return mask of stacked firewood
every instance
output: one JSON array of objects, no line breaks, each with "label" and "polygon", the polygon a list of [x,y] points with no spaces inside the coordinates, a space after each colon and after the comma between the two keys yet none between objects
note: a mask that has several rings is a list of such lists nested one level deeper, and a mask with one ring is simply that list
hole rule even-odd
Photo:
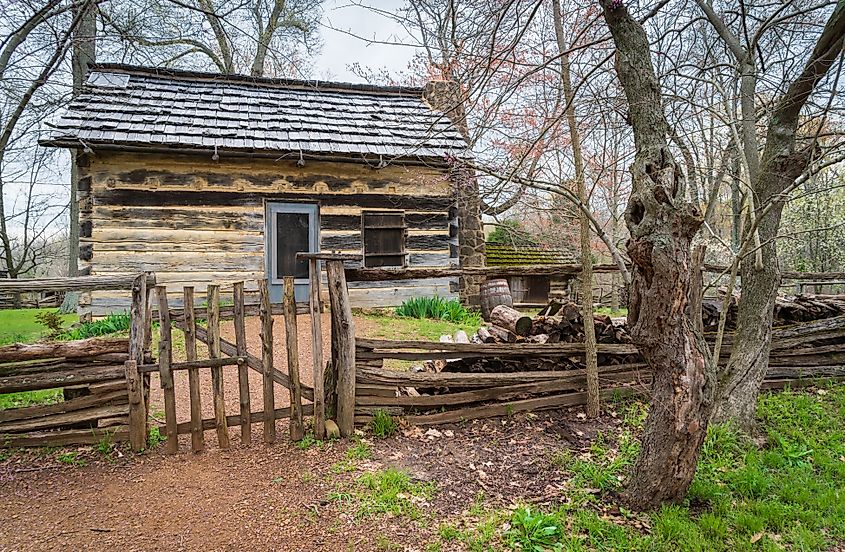
[{"label": "stacked firewood", "polygon": [[[774,310],[773,325],[777,327],[845,315],[845,295],[819,295],[804,294],[795,296],[778,296]],[[720,297],[704,299],[702,307],[702,315],[705,331],[714,331],[718,329],[719,318],[723,309],[725,289],[720,290]],[[729,330],[735,329],[737,322],[738,304],[740,296],[739,292],[734,292],[729,300],[725,328]]]},{"label": "stacked firewood", "polygon": [[[585,341],[583,321],[579,306],[571,302],[564,303],[553,301],[532,318],[506,305],[500,305],[494,308],[490,316],[490,325],[480,329],[472,341],[479,343],[573,343]],[[620,344],[631,343],[631,339],[623,322],[616,323],[607,315],[594,314],[594,323],[597,343]]]}]

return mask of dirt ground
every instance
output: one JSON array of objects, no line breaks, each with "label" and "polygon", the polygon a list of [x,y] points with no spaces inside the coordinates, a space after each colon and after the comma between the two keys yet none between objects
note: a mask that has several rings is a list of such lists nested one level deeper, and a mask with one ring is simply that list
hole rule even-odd
[{"label": "dirt ground", "polygon": [[[594,425],[582,422],[575,411],[556,413],[540,413],[429,428],[405,428],[392,438],[381,440],[365,436],[373,451],[372,459],[359,461],[351,471],[335,469],[345,460],[349,442],[338,441],[303,450],[283,438],[273,445],[256,444],[249,448],[235,445],[227,452],[211,446],[205,453],[192,454],[184,447],[177,456],[165,456],[160,450],[141,456],[115,452],[106,459],[84,448],[85,466],[60,465],[51,454],[18,454],[0,465],[0,491],[4,520],[0,541],[1,551],[49,550],[204,551],[245,550],[307,551],[388,550],[422,551],[435,537],[439,523],[460,518],[482,496],[487,504],[548,503],[558,498],[566,480],[551,462],[553,453],[564,448],[586,448],[598,429],[620,423],[610,415]],[[435,483],[437,491],[423,509],[426,514],[418,523],[404,517],[379,516],[356,519],[349,504],[330,500],[331,491],[347,488],[363,472],[394,467],[407,471],[416,480]],[[287,430],[287,422],[281,419],[276,428],[282,436]],[[254,425],[253,442],[260,443],[260,425]]]},{"label": "dirt ground", "polygon": [[[238,427],[230,428],[231,450],[219,450],[213,430],[205,432],[206,452],[191,454],[189,435],[180,436],[180,454],[166,457],[160,449],[140,456],[118,449],[105,456],[86,446],[76,450],[86,465],[67,465],[56,460],[61,451],[18,452],[0,463],[0,493],[4,522],[0,537],[0,551],[56,550],[199,551],[422,550],[434,539],[440,522],[464,514],[479,497],[499,505],[553,501],[566,480],[551,463],[552,454],[564,447],[576,449],[587,446],[597,427],[618,424],[611,416],[596,426],[584,424],[575,412],[531,414],[430,428],[404,428],[386,441],[364,436],[372,451],[372,459],[357,461],[351,469],[337,469],[345,460],[350,441],[337,441],[304,449],[287,440],[287,420],[277,420],[278,443],[263,445],[261,424],[252,425],[253,447],[241,446]],[[416,480],[435,483],[437,491],[423,509],[427,513],[419,523],[402,517],[356,518],[353,505],[329,499],[333,490],[348,488],[362,473],[392,466],[407,471]],[[298,317],[300,363],[303,383],[312,384],[309,317]],[[237,367],[225,368],[225,389],[228,414],[238,412]],[[176,376],[178,421],[189,420],[187,374],[183,371]],[[283,318],[275,320],[275,365],[287,373]],[[250,371],[252,410],[261,410],[262,398],[260,374]],[[163,419],[163,400],[157,379],[152,382],[152,413]],[[256,318],[248,321],[249,349],[254,354],[260,351]],[[208,370],[202,386],[204,417],[212,417]],[[324,316],[324,357],[329,359],[329,319]],[[288,391],[276,385],[277,406],[288,405]],[[367,334],[367,320],[357,319],[357,334]],[[231,323],[223,328],[223,338],[232,339]]]}]

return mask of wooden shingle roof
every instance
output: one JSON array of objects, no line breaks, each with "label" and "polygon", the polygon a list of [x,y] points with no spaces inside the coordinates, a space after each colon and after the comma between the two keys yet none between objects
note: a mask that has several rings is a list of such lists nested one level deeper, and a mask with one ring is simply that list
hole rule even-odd
[{"label": "wooden shingle roof", "polygon": [[569,251],[558,249],[550,249],[534,246],[517,246],[489,242],[485,243],[486,266],[511,266],[534,265],[566,265],[576,262],[575,256]]},{"label": "wooden shingle roof", "polygon": [[246,153],[288,153],[310,156],[328,155],[377,158],[417,158],[443,161],[447,156],[465,157],[468,144],[444,113],[431,109],[423,100],[422,89],[232,76],[116,65],[98,65],[89,75],[85,88],[53,126],[54,130],[41,144],[65,147],[93,146],[138,149],[189,149],[231,151]]}]

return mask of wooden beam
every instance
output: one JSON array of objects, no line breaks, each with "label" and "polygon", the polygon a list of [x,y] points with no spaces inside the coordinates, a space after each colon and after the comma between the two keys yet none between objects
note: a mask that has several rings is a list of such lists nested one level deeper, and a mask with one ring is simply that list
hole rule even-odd
[{"label": "wooden beam", "polygon": [[[260,299],[261,336],[262,350],[261,366],[263,377],[263,403],[265,412],[271,412],[275,411],[274,384],[272,375],[274,370],[273,361],[273,321],[270,307],[271,303],[267,278],[258,280]],[[264,443],[274,443],[276,438],[275,419],[265,419],[264,426]],[[292,388],[292,383],[289,382],[288,389]]]},{"label": "wooden beam", "polygon": [[[211,367],[214,410],[219,448],[226,450],[230,447],[226,416],[222,367]],[[207,344],[210,358],[216,359],[221,357],[219,307],[219,285],[209,284],[207,288],[207,323],[208,339]]]},{"label": "wooden beam", "polygon": [[[0,293],[19,292],[17,293],[52,291],[75,291],[82,292],[108,290],[131,290],[138,275],[120,275],[116,276],[106,275],[32,279],[0,279]],[[150,288],[156,285],[156,279],[154,274],[148,272],[145,276],[145,285]]]},{"label": "wooden beam", "polygon": [[74,341],[25,344],[18,343],[0,347],[0,362],[15,362],[29,360],[63,358],[67,359],[95,357],[100,355],[112,353],[127,353],[131,340],[95,337],[87,339]]},{"label": "wooden beam", "polygon": [[166,286],[158,285],[156,291],[159,308],[160,338],[158,352],[160,383],[163,391],[166,423],[166,437],[165,450],[167,454],[176,454],[178,450],[178,441],[174,382],[172,368],[172,327],[168,307]]},{"label": "wooden beam", "polygon": [[247,344],[244,307],[244,282],[235,282],[233,286],[234,325],[237,354],[242,359],[238,364],[239,402],[241,419],[245,422],[241,426],[241,443],[251,445],[250,415],[251,411],[248,368],[243,360],[247,354]]},{"label": "wooden beam", "polygon": [[133,359],[125,361],[124,368],[128,395],[129,407],[129,435],[130,445],[133,451],[139,452],[145,449],[147,444],[147,416],[146,403],[144,399],[143,380],[137,368],[137,362]]}]

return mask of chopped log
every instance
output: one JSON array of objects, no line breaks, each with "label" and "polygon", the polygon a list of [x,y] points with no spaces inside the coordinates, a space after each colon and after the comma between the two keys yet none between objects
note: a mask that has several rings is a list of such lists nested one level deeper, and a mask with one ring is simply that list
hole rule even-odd
[{"label": "chopped log", "polygon": [[294,276],[285,276],[284,281],[285,332],[288,370],[291,379],[290,396],[290,406],[291,410],[289,428],[290,438],[295,441],[301,440],[304,436],[299,368],[298,337]]},{"label": "chopped log", "polygon": [[28,360],[64,358],[69,359],[88,358],[111,353],[126,353],[129,348],[129,339],[120,339],[96,337],[82,340],[62,342],[53,342],[26,344],[19,343],[0,347],[0,362],[16,362]]},{"label": "chopped log", "polygon": [[[199,367],[188,369],[189,387],[191,439],[192,452],[197,453],[204,449],[204,436],[202,426],[202,416]],[[194,314],[194,288],[186,285],[183,289],[183,304],[186,315],[182,327],[185,337],[186,356],[188,363],[195,362],[197,357],[196,332],[196,324]]]},{"label": "chopped log", "polygon": [[494,342],[496,338],[494,337],[488,329],[484,327],[480,327],[477,332],[477,335],[480,341],[484,343],[490,343]]},{"label": "chopped log", "polygon": [[31,374],[48,371],[56,371],[69,370],[85,366],[110,365],[121,364],[128,359],[128,353],[111,353],[88,358],[79,358],[70,360],[62,358],[58,358],[43,360],[31,360],[0,365],[0,377]]},{"label": "chopped log", "polygon": [[[260,307],[262,355],[261,363],[263,378],[263,398],[264,412],[273,412],[275,408],[273,373],[274,369],[273,362],[273,323],[270,298],[267,278],[258,280],[260,300]],[[275,419],[264,419],[263,432],[264,442],[269,444],[275,442],[276,436]],[[292,383],[288,381],[288,389],[292,388]]]},{"label": "chopped log", "polygon": [[[248,368],[244,362],[239,362],[238,367],[239,401],[241,421],[241,443],[251,445],[250,413],[251,411]],[[244,282],[234,282],[233,287],[233,299],[235,340],[238,357],[245,358],[247,354],[247,345],[244,310]]]},{"label": "chopped log", "polygon": [[322,345],[322,324],[320,308],[320,261],[315,258],[309,260],[309,307],[311,327],[314,392],[313,396],[314,414],[314,428],[315,438],[322,440],[325,436],[326,402],[326,392]]},{"label": "chopped log", "polygon": [[490,322],[495,325],[505,328],[519,336],[528,336],[531,331],[532,321],[531,317],[524,315],[518,311],[506,305],[498,305],[491,311],[490,318]]},{"label": "chopped log", "polygon": [[[230,447],[226,415],[222,367],[211,367],[213,399],[217,435],[220,448],[226,450]],[[207,345],[210,358],[216,359],[221,357],[219,317],[219,286],[215,284],[208,284],[207,289],[207,324],[208,338]]]},{"label": "chopped log", "polygon": [[493,325],[488,328],[490,334],[493,339],[492,343],[515,343],[517,338],[516,334],[504,328],[497,326]]}]

